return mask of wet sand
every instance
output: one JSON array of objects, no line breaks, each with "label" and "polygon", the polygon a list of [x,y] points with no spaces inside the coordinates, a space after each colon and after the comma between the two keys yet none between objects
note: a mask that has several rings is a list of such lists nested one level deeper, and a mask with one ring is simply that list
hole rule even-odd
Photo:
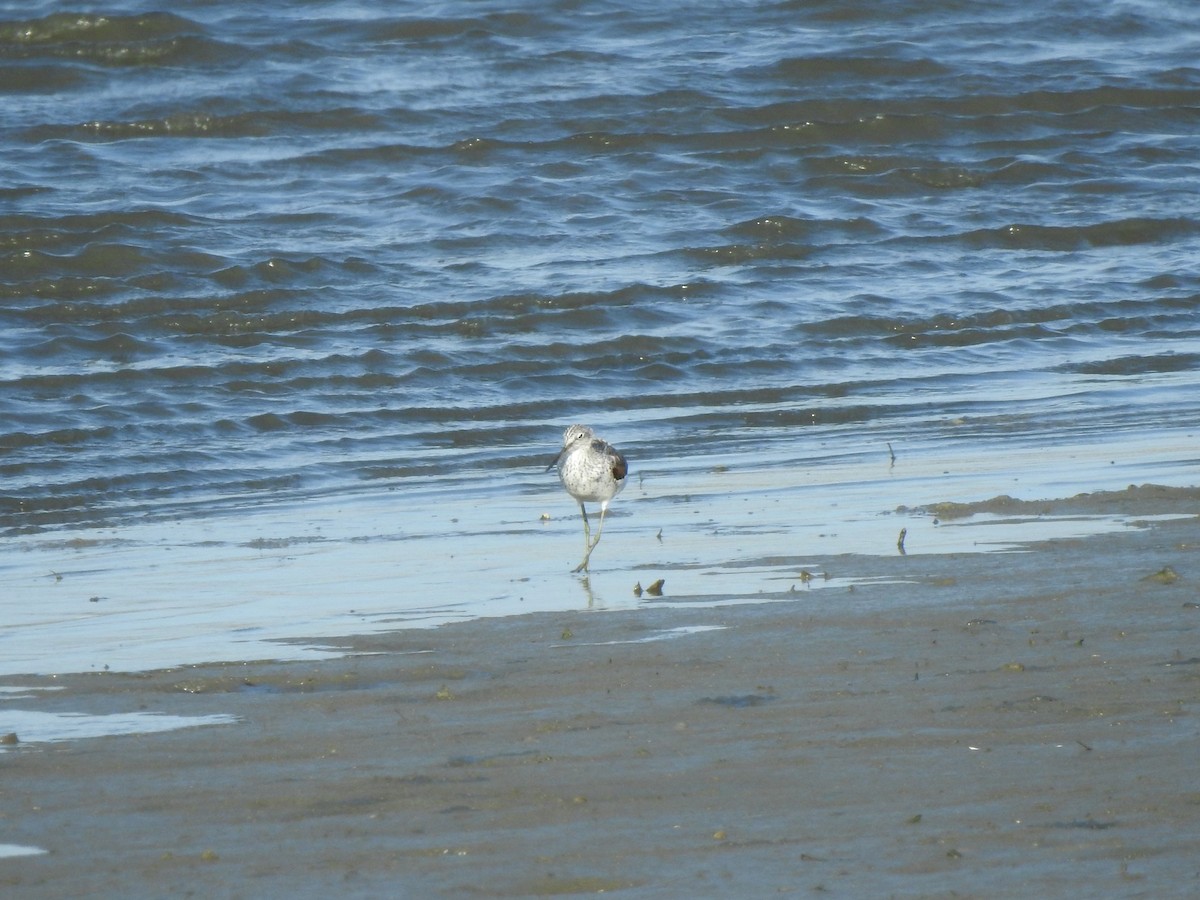
[{"label": "wet sand", "polygon": [[[1189,897],[1200,893],[1200,784],[1195,773],[1200,734],[1200,508],[1195,491],[1142,491],[1042,504],[1042,511],[1185,515],[1091,538],[1037,544],[1020,553],[827,558],[818,591],[802,581],[755,604],[697,605],[667,589],[660,608],[539,614],[368,636],[342,642],[359,654],[335,661],[210,665],[144,673],[5,678],[5,683],[65,688],[37,697],[38,710],[239,716],[238,724],[52,744],[17,744],[0,755],[0,842],[44,848],[45,855],[0,859],[0,889],[6,897],[312,897],[552,896],[606,892],[639,897],[813,895],[856,897]],[[1008,512],[1001,501],[975,509]]]}]

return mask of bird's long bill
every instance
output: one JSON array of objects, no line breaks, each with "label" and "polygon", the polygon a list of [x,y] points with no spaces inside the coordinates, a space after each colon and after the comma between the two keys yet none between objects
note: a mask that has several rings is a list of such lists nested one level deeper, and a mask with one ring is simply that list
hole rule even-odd
[{"label": "bird's long bill", "polygon": [[547,466],[546,471],[553,469],[558,465],[566,451],[564,447],[549,465]]}]

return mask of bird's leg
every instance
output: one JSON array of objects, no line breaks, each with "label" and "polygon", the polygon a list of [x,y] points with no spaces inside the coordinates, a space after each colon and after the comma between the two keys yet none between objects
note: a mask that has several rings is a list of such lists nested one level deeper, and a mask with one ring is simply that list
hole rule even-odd
[{"label": "bird's leg", "polygon": [[584,515],[585,527],[585,539],[587,545],[584,557],[580,564],[573,570],[574,572],[587,571],[591,553],[595,548],[601,538],[603,525],[607,505],[605,502],[601,507],[600,519],[596,535],[594,540],[590,540],[590,529],[588,528],[586,514]]},{"label": "bird's leg", "polygon": [[590,536],[590,525],[583,502],[580,500],[580,507],[583,523],[585,535],[585,547],[588,548],[592,547]]},{"label": "bird's leg", "polygon": [[593,548],[598,544],[602,534],[603,524],[605,517],[607,506],[607,502],[601,504],[601,511],[599,523],[595,539],[590,546]]},{"label": "bird's leg", "polygon": [[588,564],[592,547],[589,547],[579,565],[572,570],[573,573],[586,572],[588,571]]},{"label": "bird's leg", "polygon": [[585,553],[580,564],[572,571],[576,573],[582,571],[586,572],[591,551],[594,545],[591,541],[590,530],[590,525],[583,502],[579,503],[584,526],[585,540]]}]

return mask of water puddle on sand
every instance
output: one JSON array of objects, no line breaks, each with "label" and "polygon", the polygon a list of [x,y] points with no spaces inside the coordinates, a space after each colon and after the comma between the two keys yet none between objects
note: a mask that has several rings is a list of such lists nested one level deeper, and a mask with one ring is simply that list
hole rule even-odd
[{"label": "water puddle on sand", "polygon": [[27,856],[45,855],[48,851],[44,849],[30,846],[9,844],[0,844],[0,859],[7,858]]},{"label": "water puddle on sand", "polygon": [[36,696],[36,692],[43,691],[55,691],[62,690],[62,686],[8,686],[0,685],[0,700],[27,699]]},{"label": "water puddle on sand", "polygon": [[914,529],[904,537],[905,554],[920,553],[1011,552],[1027,550],[1029,545],[1054,540],[1068,540],[1123,531],[1156,521],[1168,521],[1189,516],[1169,515],[1132,517],[1113,515],[1076,515],[1016,516],[988,513],[977,513],[964,520],[939,521],[932,526],[936,534],[922,534]]},{"label": "water puddle on sand", "polygon": [[9,738],[0,742],[0,751],[13,749],[27,744],[59,742],[98,737],[158,733],[179,729],[209,725],[233,724],[239,720],[236,716],[219,714],[206,716],[179,716],[145,712],[99,715],[79,713],[53,713],[25,710],[0,710],[0,735]]},{"label": "water puddle on sand", "polygon": [[[606,646],[622,644],[632,644],[656,642],[698,633],[710,631],[723,630],[726,626],[686,626],[677,628],[661,630],[650,635],[634,638],[595,642],[577,642],[550,644],[551,648],[558,649],[570,647],[597,646]],[[568,633],[564,633],[564,638],[570,637]]]}]

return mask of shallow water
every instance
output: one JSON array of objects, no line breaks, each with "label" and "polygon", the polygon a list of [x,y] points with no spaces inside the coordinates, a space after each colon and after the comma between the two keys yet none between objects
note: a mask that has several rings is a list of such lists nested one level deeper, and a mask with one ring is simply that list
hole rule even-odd
[{"label": "shallow water", "polygon": [[6,858],[26,856],[35,856],[42,855],[49,852],[41,848],[31,846],[7,844],[0,844],[0,858]]},{"label": "shallow water", "polygon": [[[68,16],[52,4],[0,4],[0,520],[0,653],[5,671],[155,665],[280,653],[270,640],[531,609],[633,604],[632,583],[664,576],[684,596],[779,590],[788,573],[771,568],[749,584],[743,566],[779,555],[825,569],[830,554],[892,552],[902,526],[910,553],[949,551],[958,532],[893,512],[944,499],[1064,496],[1140,483],[1195,484],[1200,403],[1200,178],[1200,41],[1190,3],[946,4],[742,3],[671,16],[628,3],[369,7],[317,1],[295,9],[214,0],[170,11],[135,1]],[[571,421],[588,421],[629,455],[635,480],[618,500],[586,587],[564,576],[580,552],[577,512],[544,469]]]},{"label": "shallow water", "polygon": [[[205,725],[230,724],[237,721],[236,717],[225,715],[193,716],[175,716],[145,712],[99,715],[80,713],[48,713],[40,711],[0,708],[0,732],[17,734],[21,742],[27,744],[69,741],[89,738],[122,735],[155,733]],[[13,748],[0,746],[0,753]]]}]

